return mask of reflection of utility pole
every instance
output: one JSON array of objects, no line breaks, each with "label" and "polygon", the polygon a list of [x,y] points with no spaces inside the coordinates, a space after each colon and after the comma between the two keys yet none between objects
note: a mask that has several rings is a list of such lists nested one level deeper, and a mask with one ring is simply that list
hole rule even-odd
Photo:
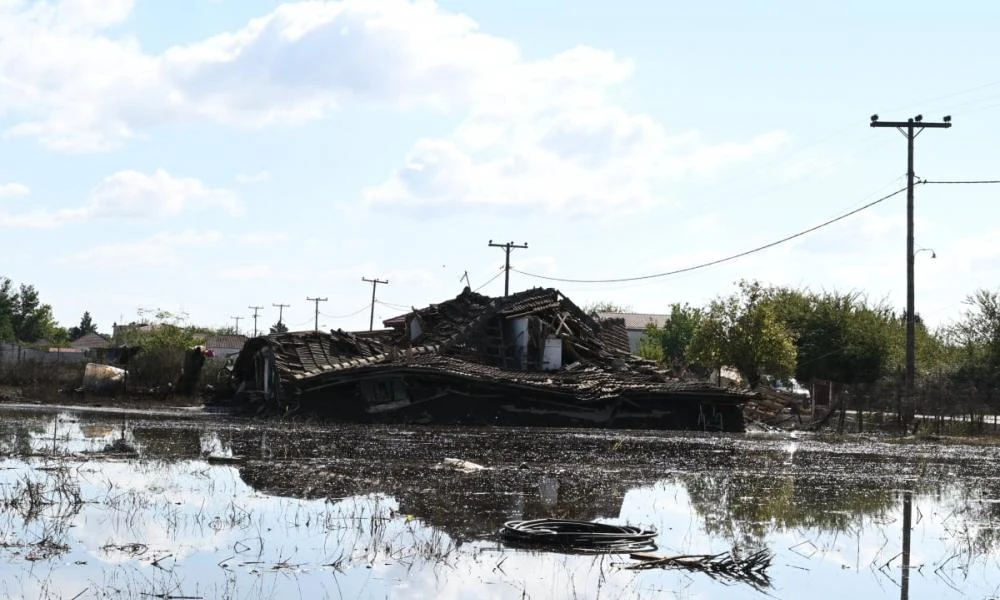
[{"label": "reflection of utility pole", "polygon": [[325,298],[313,298],[307,297],[305,300],[310,301],[315,303],[315,310],[314,331],[319,331],[318,316],[319,315],[318,306],[319,302],[325,302],[329,299]]},{"label": "reflection of utility pole", "polygon": [[372,295],[371,304],[370,323],[370,327],[369,331],[373,331],[374,313],[375,301],[376,293],[376,289],[378,284],[387,284],[390,282],[387,280],[381,280],[377,278],[373,279],[362,277],[362,282],[368,282],[372,283]]},{"label": "reflection of utility pole", "polygon": [[903,530],[902,569],[901,591],[900,596],[901,600],[909,600],[910,559],[911,526],[912,510],[912,491],[905,491],[903,501]]},{"label": "reflection of utility pole", "polygon": [[505,266],[505,291],[504,296],[509,296],[509,283],[510,261],[510,254],[513,249],[527,249],[528,247],[527,243],[521,244],[519,245],[512,242],[501,244],[496,244],[489,240],[489,247],[493,247],[504,248],[506,257]]},{"label": "reflection of utility pole", "polygon": [[248,306],[248,308],[254,311],[253,315],[254,323],[254,332],[253,337],[257,337],[258,331],[257,324],[259,312],[263,307],[259,306]]},{"label": "reflection of utility pole", "polygon": [[239,332],[239,321],[243,319],[243,317],[239,316],[233,316],[232,319],[234,319],[235,323],[235,332],[238,336]]},{"label": "reflection of utility pole", "polygon": [[291,306],[287,304],[274,304],[273,302],[272,306],[280,308],[279,309],[279,318],[278,322],[279,326],[282,322],[283,314],[283,308]]},{"label": "reflection of utility pole", "polygon": [[871,116],[871,127],[895,127],[907,138],[907,244],[906,252],[907,286],[905,392],[906,405],[899,416],[903,426],[907,426],[915,408],[915,344],[914,255],[914,187],[915,183],[914,164],[914,139],[926,128],[951,128],[951,116],[945,116],[941,122],[924,122],[921,114],[902,122],[880,122],[877,114]]}]

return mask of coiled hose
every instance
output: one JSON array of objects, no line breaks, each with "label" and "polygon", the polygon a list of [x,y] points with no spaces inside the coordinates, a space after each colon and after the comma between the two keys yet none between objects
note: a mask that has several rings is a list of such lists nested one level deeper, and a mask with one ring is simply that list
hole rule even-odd
[{"label": "coiled hose", "polygon": [[657,533],[654,529],[642,529],[632,526],[622,526],[583,521],[556,519],[538,519],[534,520],[516,520],[505,522],[500,532],[502,540],[509,545],[580,553],[627,553],[656,550],[654,539]]}]

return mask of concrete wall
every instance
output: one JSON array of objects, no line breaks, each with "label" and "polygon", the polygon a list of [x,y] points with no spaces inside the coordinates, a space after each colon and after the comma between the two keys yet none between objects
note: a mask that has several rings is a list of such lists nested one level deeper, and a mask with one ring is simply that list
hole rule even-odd
[{"label": "concrete wall", "polygon": [[5,366],[15,365],[24,362],[35,362],[51,364],[63,364],[86,363],[89,359],[85,353],[79,352],[50,352],[36,349],[9,342],[0,342],[0,365]]}]

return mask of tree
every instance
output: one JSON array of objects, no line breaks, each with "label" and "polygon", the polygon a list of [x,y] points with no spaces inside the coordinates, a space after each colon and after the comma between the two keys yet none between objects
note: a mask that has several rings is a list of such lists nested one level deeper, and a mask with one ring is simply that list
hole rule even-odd
[{"label": "tree", "polygon": [[14,303],[14,298],[13,285],[10,279],[6,278],[0,278],[0,340],[11,341],[16,340],[13,323]]},{"label": "tree", "polygon": [[288,327],[280,321],[270,327],[270,333],[273,334],[288,333]]},{"label": "tree", "polygon": [[69,329],[69,336],[72,341],[76,340],[90,334],[97,333],[97,325],[93,322],[89,311],[85,311],[80,321],[80,325]]},{"label": "tree", "polygon": [[683,367],[689,363],[688,356],[688,349],[704,313],[699,309],[686,304],[675,303],[671,305],[670,316],[664,324],[660,340],[664,355],[666,360]]},{"label": "tree", "polygon": [[728,297],[714,300],[700,320],[686,352],[693,362],[705,367],[718,368],[729,366],[736,368],[750,387],[756,387],[765,375],[777,377],[788,377],[794,373],[797,355],[793,335],[777,314],[773,303],[768,302],[765,291],[758,282],[740,281],[738,292]]},{"label": "tree", "polygon": [[614,313],[619,314],[632,312],[632,307],[628,305],[623,305],[608,301],[598,301],[584,305],[583,310],[586,314],[591,315],[598,313]]},{"label": "tree", "polygon": [[819,379],[848,384],[875,382],[892,370],[896,347],[894,315],[886,306],[869,307],[862,297],[855,293],[811,293],[785,288],[776,288],[767,291],[768,300],[774,307],[776,313],[794,336],[797,352],[796,377],[803,381]]},{"label": "tree", "polygon": [[21,341],[30,343],[35,342],[49,335],[56,326],[50,305],[41,303],[36,289],[31,285],[21,284],[19,290],[13,297],[13,307],[12,322],[14,337]]}]

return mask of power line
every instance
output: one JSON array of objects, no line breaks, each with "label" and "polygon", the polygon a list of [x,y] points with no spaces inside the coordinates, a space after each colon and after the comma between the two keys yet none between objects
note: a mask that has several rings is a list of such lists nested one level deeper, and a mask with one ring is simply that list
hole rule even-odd
[{"label": "power line", "polygon": [[351,317],[357,315],[370,308],[370,305],[366,304],[366,305],[351,313],[340,315],[333,315],[325,313],[320,312],[319,314],[331,319],[342,319]]},{"label": "power line", "polygon": [[278,325],[282,324],[283,318],[283,309],[291,306],[289,304],[285,304],[273,303],[271,306],[279,308],[279,314]]},{"label": "power line", "polygon": [[880,121],[877,113],[870,116],[870,128],[896,128],[907,139],[907,189],[906,216],[907,229],[906,234],[906,288],[907,302],[905,360],[905,405],[901,405],[900,415],[903,425],[908,425],[912,417],[914,399],[915,383],[915,286],[914,280],[915,266],[914,235],[914,196],[916,181],[914,169],[914,156],[915,138],[927,129],[943,129],[951,127],[951,116],[944,116],[940,122],[925,122],[921,114],[903,121]]},{"label": "power line", "polygon": [[509,273],[511,269],[510,262],[510,254],[513,249],[527,249],[528,247],[527,243],[521,244],[516,244],[513,242],[509,242],[501,244],[496,244],[489,240],[489,247],[503,248],[505,251],[506,262],[505,260],[505,282],[504,295],[505,297],[509,295]]},{"label": "power line", "polygon": [[248,306],[248,308],[254,311],[253,315],[254,325],[254,333],[253,337],[257,337],[258,332],[257,323],[258,321],[259,311],[264,307],[260,306]]},{"label": "power line", "polygon": [[500,275],[504,274],[505,270],[502,266],[496,274],[484,283],[472,291],[476,293],[497,279]]},{"label": "power line", "polygon": [[948,181],[940,180],[922,180],[918,183],[927,184],[1000,184],[1000,180],[946,180]]},{"label": "power line", "polygon": [[318,307],[320,302],[325,302],[329,299],[324,297],[322,298],[317,297],[313,298],[307,297],[306,300],[310,302],[314,302],[315,304],[314,327],[314,331],[318,331],[318,321],[319,311]]},{"label": "power line", "polygon": [[620,283],[660,278],[702,269],[735,260],[782,244],[826,227],[870,208],[904,192],[908,189],[904,187],[848,212],[817,225],[769,243],[725,257],[702,263],[670,271],[639,276],[605,279],[582,279],[562,278],[530,273],[514,269],[517,273],[530,277],[552,281],[570,283]]},{"label": "power line", "polygon": [[376,289],[378,284],[389,284],[389,280],[381,280],[377,278],[369,279],[362,276],[362,282],[368,282],[372,284],[372,288],[370,321],[370,326],[369,331],[373,330],[375,304],[376,300]]},{"label": "power line", "polygon": [[239,316],[233,316],[232,319],[234,319],[235,323],[235,332],[238,336],[239,332],[239,321],[243,319],[245,317]]}]

